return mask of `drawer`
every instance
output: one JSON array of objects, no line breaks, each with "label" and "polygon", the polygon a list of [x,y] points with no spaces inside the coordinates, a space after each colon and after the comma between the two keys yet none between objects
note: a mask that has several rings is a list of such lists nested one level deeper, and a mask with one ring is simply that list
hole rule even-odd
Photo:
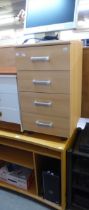
[{"label": "drawer", "polygon": [[17,81],[15,76],[1,75],[0,76],[0,93],[17,93]]},{"label": "drawer", "polygon": [[30,47],[16,48],[16,61],[17,69],[20,70],[48,70],[69,70],[70,68],[70,45],[53,45],[51,46],[36,46]]},{"label": "drawer", "polygon": [[20,124],[20,114],[18,110],[10,108],[4,108],[0,107],[0,121],[2,121],[16,123]]},{"label": "drawer", "polygon": [[18,96],[18,94],[16,93],[9,93],[11,94],[7,93],[0,93],[0,109],[1,107],[6,108],[10,108],[10,107],[14,109],[19,110]]},{"label": "drawer", "polygon": [[21,110],[22,112],[41,114],[45,115],[58,116],[62,117],[69,118],[69,112],[70,108],[69,95],[59,94],[49,94],[45,93],[47,94],[38,93],[24,92],[20,92],[20,98]]},{"label": "drawer", "polygon": [[19,71],[18,74],[18,79],[19,91],[24,91],[41,92],[56,93],[60,93],[69,94],[70,84],[70,71],[47,71],[45,74],[45,71]]},{"label": "drawer", "polygon": [[22,129],[25,130],[34,131],[39,133],[43,133],[51,135],[66,137],[70,136],[69,135],[69,119],[63,118],[54,117],[48,116],[42,115],[44,116],[39,115],[26,113],[22,112]]}]

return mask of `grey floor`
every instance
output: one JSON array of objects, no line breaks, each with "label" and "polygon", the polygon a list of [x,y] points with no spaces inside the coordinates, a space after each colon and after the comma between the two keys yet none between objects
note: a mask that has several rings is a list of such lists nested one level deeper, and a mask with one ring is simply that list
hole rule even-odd
[{"label": "grey floor", "polygon": [[21,196],[21,194],[17,194],[12,192],[13,191],[8,191],[4,189],[0,189],[0,210],[52,210],[52,208],[48,208],[47,206],[43,205],[41,205],[40,203],[33,201],[35,200],[30,199],[27,197]]}]

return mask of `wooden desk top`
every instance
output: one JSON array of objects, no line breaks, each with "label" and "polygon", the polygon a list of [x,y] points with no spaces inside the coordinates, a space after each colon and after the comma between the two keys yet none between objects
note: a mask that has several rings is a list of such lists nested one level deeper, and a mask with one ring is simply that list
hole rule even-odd
[{"label": "wooden desk top", "polygon": [[2,144],[1,142],[3,142],[4,145],[4,140],[2,141],[2,138],[4,138],[8,140],[9,140],[9,142],[13,140],[13,144],[15,142],[19,143],[17,142],[24,142],[26,145],[26,143],[29,144],[39,146],[50,149],[57,151],[63,151],[65,149],[69,142],[69,140],[65,140],[61,138],[58,137],[39,134],[26,134],[28,135],[24,134],[20,133],[21,134],[17,133],[16,133],[5,131],[0,130],[0,137],[3,137],[1,138],[0,138],[0,143]]},{"label": "wooden desk top", "polygon": [[17,71],[16,72],[16,67],[0,67],[0,74],[5,74],[12,75],[10,74],[16,75]]}]

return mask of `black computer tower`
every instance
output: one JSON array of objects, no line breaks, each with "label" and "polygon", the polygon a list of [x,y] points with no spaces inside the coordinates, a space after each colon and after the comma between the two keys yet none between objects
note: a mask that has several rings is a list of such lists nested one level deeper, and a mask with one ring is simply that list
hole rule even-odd
[{"label": "black computer tower", "polygon": [[42,172],[43,184],[43,194],[44,198],[48,200],[59,204],[60,202],[61,204],[61,181],[59,176],[50,171],[44,171]]}]

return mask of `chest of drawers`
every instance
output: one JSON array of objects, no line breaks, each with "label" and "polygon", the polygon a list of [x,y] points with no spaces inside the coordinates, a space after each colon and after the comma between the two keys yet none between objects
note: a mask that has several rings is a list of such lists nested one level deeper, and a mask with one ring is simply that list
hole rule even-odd
[{"label": "chest of drawers", "polygon": [[19,96],[21,115],[22,129],[52,135],[66,137],[70,137],[77,124],[79,118],[81,113],[81,92],[82,70],[82,48],[81,43],[76,41],[77,42],[53,42],[36,44],[28,46],[20,46],[16,47],[16,58],[17,72],[18,86]]}]

